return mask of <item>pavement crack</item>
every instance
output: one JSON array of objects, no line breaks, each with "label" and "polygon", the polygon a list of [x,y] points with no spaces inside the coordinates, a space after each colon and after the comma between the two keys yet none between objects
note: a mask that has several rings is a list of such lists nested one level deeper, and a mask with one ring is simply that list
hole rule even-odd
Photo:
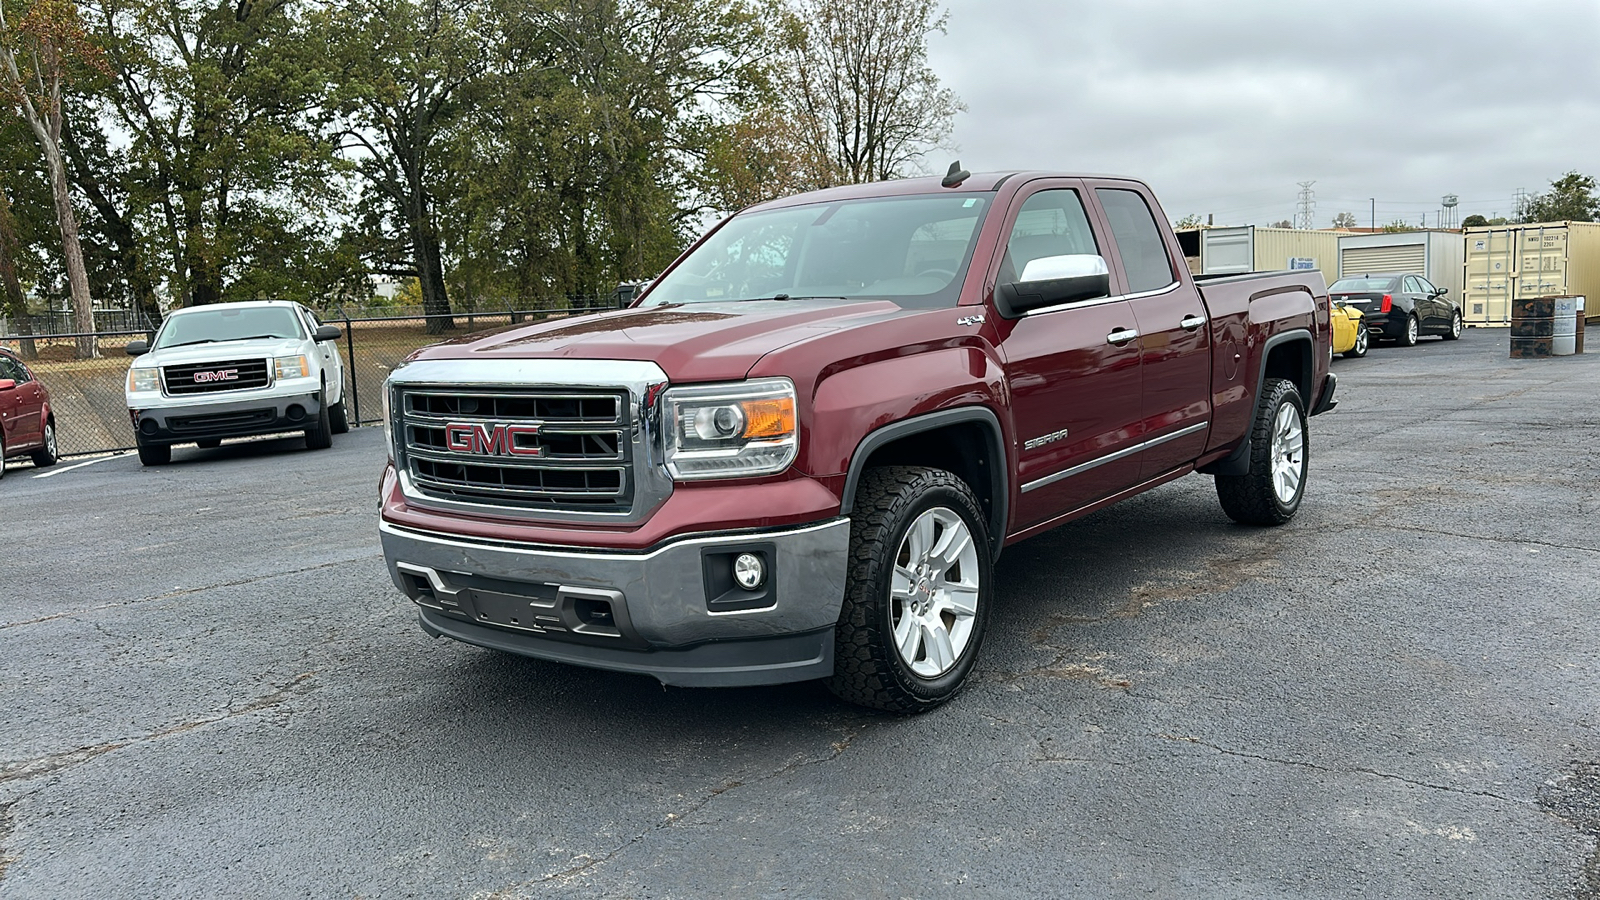
[{"label": "pavement crack", "polygon": [[16,860],[7,850],[7,845],[15,827],[12,811],[15,801],[0,803],[0,882],[3,882],[8,868]]},{"label": "pavement crack", "polygon": [[1600,553],[1600,549],[1524,538],[1508,538],[1464,533],[1406,525],[1388,524],[1377,521],[1375,516],[1372,521],[1366,521],[1357,526],[1364,529],[1371,528],[1452,537],[1512,546],[1530,545],[1555,549],[1576,551],[1588,553]]},{"label": "pavement crack", "polygon": [[181,734],[282,704],[315,674],[307,671],[295,677],[273,691],[236,706],[231,705],[220,713],[191,720],[139,736],[111,741],[70,751],[55,753],[8,765],[0,769],[0,785],[31,780],[53,774],[123,748]]},{"label": "pavement crack", "polygon": [[104,610],[155,602],[220,589],[253,584],[264,581],[293,576],[371,559],[382,558],[382,553],[373,553],[292,570],[271,573],[220,582],[192,588],[184,588],[157,595],[107,602],[83,609],[72,610],[21,621],[0,623],[0,630],[29,626],[73,617]]},{"label": "pavement crack", "polygon": [[486,895],[485,900],[497,900],[517,896],[517,892],[549,883],[565,881],[593,871],[632,847],[642,843],[653,834],[674,827],[680,827],[685,820],[724,794],[737,788],[759,784],[786,776],[802,769],[831,762],[838,759],[867,727],[864,723],[846,734],[842,739],[831,744],[829,753],[818,757],[796,760],[776,770],[751,780],[729,779],[677,812],[670,812],[661,820],[633,835],[610,850],[597,857],[579,856],[569,867],[534,879],[509,886]]},{"label": "pavement crack", "polygon": [[1421,780],[1360,766],[1344,767],[1325,766],[1305,760],[1271,756],[1223,747],[1192,736],[1160,733],[1158,737],[1171,741],[1194,744],[1221,754],[1275,764],[1302,768],[1330,774],[1356,774],[1396,781],[1417,787],[1468,796],[1488,798],[1515,804],[1525,804],[1529,802],[1489,791],[1470,790]]}]

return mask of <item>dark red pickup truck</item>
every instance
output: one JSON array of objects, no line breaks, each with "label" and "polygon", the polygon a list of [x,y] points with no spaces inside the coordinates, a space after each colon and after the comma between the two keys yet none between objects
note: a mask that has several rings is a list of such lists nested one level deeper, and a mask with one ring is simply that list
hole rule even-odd
[{"label": "dark red pickup truck", "polygon": [[426,632],[537,658],[651,675],[673,685],[750,685],[824,678],[841,698],[896,712],[927,710],[954,695],[970,672],[984,635],[996,558],[1005,546],[1193,471],[1214,475],[1223,510],[1245,524],[1283,524],[1301,503],[1307,471],[1307,417],[1333,407],[1329,306],[1321,276],[1311,271],[1193,280],[1151,191],[1137,180],[1041,173],[953,175],[825,190],[766,203],[730,217],[691,248],[628,309],[468,338],[422,350],[393,372],[386,390],[391,461],[382,481],[381,538],[395,584],[418,604]]}]

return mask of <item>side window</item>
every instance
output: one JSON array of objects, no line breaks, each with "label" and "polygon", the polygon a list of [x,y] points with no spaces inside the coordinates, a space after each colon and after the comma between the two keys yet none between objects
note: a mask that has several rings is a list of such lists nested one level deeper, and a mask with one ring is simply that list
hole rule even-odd
[{"label": "side window", "polygon": [[0,356],[0,379],[8,379],[21,383],[26,380],[19,368],[13,361],[6,357]]},{"label": "side window", "polygon": [[1422,293],[1423,291],[1416,278],[1408,275],[1404,277],[1402,290],[1406,293]]},{"label": "side window", "polygon": [[1039,191],[1026,200],[1020,210],[1009,237],[999,276],[1000,283],[1014,283],[1026,269],[1028,263],[1041,258],[1063,255],[1099,254],[1099,250],[1078,192],[1067,189]]},{"label": "side window", "polygon": [[1418,276],[1417,279],[1419,289],[1422,293],[1430,295],[1434,294],[1438,290],[1435,286],[1425,278]]},{"label": "side window", "polygon": [[1096,191],[1105,212],[1122,260],[1130,292],[1137,293],[1164,288],[1176,281],[1172,264],[1160,231],[1144,198],[1135,191],[1101,188]]}]

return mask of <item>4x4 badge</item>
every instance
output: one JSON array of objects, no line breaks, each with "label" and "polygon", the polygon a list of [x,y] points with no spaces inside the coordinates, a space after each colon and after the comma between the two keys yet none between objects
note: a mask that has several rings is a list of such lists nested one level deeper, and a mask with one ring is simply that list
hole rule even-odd
[{"label": "4x4 badge", "polygon": [[973,315],[965,316],[958,319],[958,324],[963,326],[980,325],[986,321],[985,315],[981,313]]}]

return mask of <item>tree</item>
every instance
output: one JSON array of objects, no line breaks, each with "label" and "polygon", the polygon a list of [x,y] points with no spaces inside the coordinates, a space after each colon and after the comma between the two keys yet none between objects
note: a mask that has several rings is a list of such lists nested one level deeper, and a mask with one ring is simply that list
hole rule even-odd
[{"label": "tree", "polygon": [[[257,297],[260,269],[275,266],[284,253],[301,254],[303,247],[284,248],[283,242],[327,238],[325,227],[282,228],[285,219],[305,226],[330,217],[327,204],[340,187],[321,121],[329,75],[326,48],[306,27],[303,0],[93,0],[94,23],[116,76],[116,88],[105,97],[108,115],[131,139],[104,168],[126,190],[120,201],[140,242],[168,259],[163,279],[181,304],[196,305]],[[86,170],[93,168],[94,146],[84,139]],[[107,210],[120,199],[108,196]]]},{"label": "tree", "polygon": [[1549,191],[1534,195],[1521,202],[1516,213],[1516,221],[1523,223],[1564,221],[1592,222],[1600,218],[1600,197],[1596,196],[1596,178],[1570,171],[1561,177],[1551,182]]},{"label": "tree", "polygon": [[1174,229],[1189,229],[1201,227],[1204,223],[1204,218],[1198,214],[1191,213],[1178,220],[1174,225]]},{"label": "tree", "polygon": [[[4,15],[4,3],[0,3],[0,81],[13,105],[20,110],[45,155],[77,331],[87,335],[95,330],[89,282],[62,149],[63,107],[63,85],[74,65],[98,69],[109,75],[100,48],[90,41],[78,15],[76,3],[66,0],[37,0],[12,29]],[[91,335],[77,338],[77,353],[80,358],[98,357],[98,343]],[[29,64],[18,64],[19,52]]]},{"label": "tree", "polygon": [[925,153],[945,141],[952,130],[954,116],[965,108],[927,64],[927,40],[932,32],[944,33],[947,17],[932,0],[883,0],[866,4],[856,0],[789,0],[783,16],[783,37],[778,83],[783,86],[785,111],[793,117],[806,158],[819,168],[806,180],[817,186],[883,180],[917,172]]},{"label": "tree", "polygon": [[1462,220],[1461,225],[1464,228],[1488,226],[1490,224],[1488,219],[1481,215],[1474,214],[1466,217]]},{"label": "tree", "polygon": [[1272,223],[1270,227],[1285,229],[1291,229],[1295,226],[1291,220],[1285,219]]},{"label": "tree", "polygon": [[1418,228],[1403,220],[1397,219],[1382,227],[1382,233],[1400,233],[1416,231]]},{"label": "tree", "polygon": [[482,38],[484,4],[478,0],[360,0],[339,6],[326,24],[325,34],[341,68],[334,101],[347,120],[342,149],[359,151],[354,163],[377,206],[369,206],[368,227],[380,232],[378,267],[387,274],[417,277],[421,288],[424,313],[430,316],[426,330],[433,335],[455,328],[445,278],[437,193],[446,161],[443,149],[451,129],[466,119],[474,108],[472,93],[487,61]]},{"label": "tree", "polygon": [[1337,229],[1352,229],[1357,227],[1357,221],[1354,215],[1349,212],[1341,212],[1334,217],[1332,222],[1332,226]]}]

